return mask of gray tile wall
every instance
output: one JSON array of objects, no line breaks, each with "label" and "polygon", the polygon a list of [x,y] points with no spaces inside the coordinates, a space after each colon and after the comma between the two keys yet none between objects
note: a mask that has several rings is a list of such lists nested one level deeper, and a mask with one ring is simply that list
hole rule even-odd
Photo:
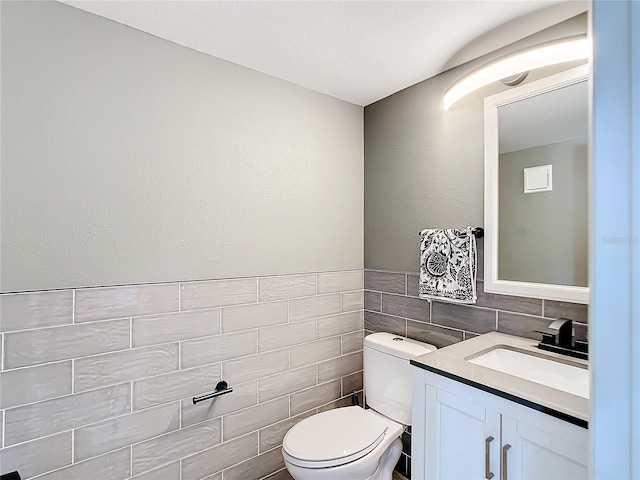
[{"label": "gray tile wall", "polygon": [[[177,480],[288,479],[279,448],[285,433],[296,422],[316,412],[349,404],[350,392],[362,389],[363,270],[266,277],[8,294],[0,295],[0,405],[2,426],[0,474],[19,469],[23,479]],[[194,406],[190,397],[212,391],[219,379],[226,379],[235,392]]]},{"label": "gray tile wall", "polygon": [[[382,331],[387,331],[432,344],[440,348],[492,331],[499,331],[504,333],[536,339],[541,339],[533,330],[545,330],[552,321],[560,317],[573,318],[577,338],[586,339],[588,331],[588,307],[584,305],[530,298],[484,293],[484,281],[478,279],[477,286],[478,299],[476,305],[460,305],[418,299],[418,274],[412,273],[392,272],[366,269],[364,273],[364,334]],[[403,454],[396,469],[410,479],[410,434],[405,431]]]}]

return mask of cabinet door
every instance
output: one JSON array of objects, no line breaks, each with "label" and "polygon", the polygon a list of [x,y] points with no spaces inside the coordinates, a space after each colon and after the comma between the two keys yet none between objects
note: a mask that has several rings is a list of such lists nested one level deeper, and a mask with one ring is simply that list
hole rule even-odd
[{"label": "cabinet door", "polygon": [[500,479],[500,415],[479,404],[427,385],[426,398],[426,444],[425,471],[427,479],[459,480]]},{"label": "cabinet door", "polygon": [[529,414],[529,418],[514,418],[502,415],[502,480],[583,480],[588,478],[588,437],[587,430],[555,418],[540,414],[538,419]]}]

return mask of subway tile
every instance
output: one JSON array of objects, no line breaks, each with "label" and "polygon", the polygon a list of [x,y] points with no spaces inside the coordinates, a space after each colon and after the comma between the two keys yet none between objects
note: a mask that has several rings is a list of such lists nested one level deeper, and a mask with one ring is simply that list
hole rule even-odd
[{"label": "subway tile", "polygon": [[484,292],[484,281],[477,281],[477,306],[481,306],[501,310],[541,316],[542,312],[542,300],[533,298],[493,294]]},{"label": "subway tile", "polygon": [[62,362],[7,371],[0,373],[0,408],[8,408],[41,401],[56,397],[62,396],[72,393],[72,361]]},{"label": "subway tile", "polygon": [[364,314],[364,328],[373,332],[387,332],[403,336],[406,336],[406,320],[404,319],[390,316],[373,312],[365,311]]},{"label": "subway tile", "polygon": [[244,278],[242,279],[214,280],[210,281],[185,282],[181,284],[181,295],[180,300],[181,306],[181,310],[189,310],[239,304],[254,303],[257,301],[257,281],[253,278]]},{"label": "subway tile", "polygon": [[238,383],[242,383],[285,371],[289,369],[289,350],[283,349],[227,361],[223,363],[223,372],[225,379],[231,385]]},{"label": "subway tile", "polygon": [[549,319],[536,316],[524,315],[500,311],[498,313],[498,331],[504,333],[539,340],[543,339],[541,335],[533,331],[538,330],[547,331],[550,323]]},{"label": "subway tile", "polygon": [[74,369],[74,387],[76,392],[82,391],[167,373],[178,370],[178,343],[128,350],[120,352],[89,357],[75,360]]},{"label": "subway tile", "polygon": [[259,302],[275,300],[287,299],[316,295],[316,274],[309,274],[307,275],[292,275],[277,277],[269,277],[259,278]]},{"label": "subway tile", "polygon": [[56,326],[73,323],[73,290],[62,290],[60,291],[49,291],[25,293],[7,294],[0,295],[0,332]]},{"label": "subway tile", "polygon": [[261,429],[259,433],[259,443],[260,451],[263,452],[272,449],[281,445],[284,437],[291,428],[300,421],[316,413],[314,410],[312,410],[304,413],[267,426]]},{"label": "subway tile", "polygon": [[363,270],[357,270],[355,271],[331,272],[318,274],[318,293],[321,294],[341,292],[362,289],[363,287]]},{"label": "subway tile", "polygon": [[403,295],[405,294],[406,284],[406,275],[403,273],[396,273],[376,271],[369,270],[365,270],[364,275],[364,289],[388,293],[393,293]]},{"label": "subway tile", "polygon": [[7,410],[5,414],[5,445],[11,445],[99,421],[130,412],[130,384],[123,384],[83,393],[70,395]]},{"label": "subway tile", "polygon": [[339,336],[329,338],[302,345],[291,347],[290,351],[291,367],[292,369],[326,360],[340,355],[341,351],[341,341]]},{"label": "subway tile", "polygon": [[220,365],[216,364],[179,371],[133,382],[133,410],[139,410],[160,404],[182,399],[214,390],[217,383],[221,379]]},{"label": "subway tile", "polygon": [[407,295],[414,297],[419,297],[419,274],[407,274]]},{"label": "subway tile", "polygon": [[381,303],[382,295],[380,292],[368,291],[364,291],[364,309],[377,312],[381,312]]},{"label": "subway tile", "polygon": [[382,294],[382,312],[388,314],[409,319],[427,322],[429,321],[429,302],[425,300],[404,296],[386,294]]},{"label": "subway tile", "polygon": [[451,304],[438,302],[433,302],[432,311],[431,323],[469,331],[477,333],[487,333],[496,330],[496,311],[492,310],[462,305]]},{"label": "subway tile", "polygon": [[364,292],[362,290],[355,292],[347,292],[341,294],[342,298],[342,312],[348,312],[360,310],[364,309]]},{"label": "subway tile", "polygon": [[217,417],[257,404],[257,381],[253,381],[242,384],[234,384],[230,385],[233,389],[233,393],[228,395],[224,395],[211,400],[201,402],[194,405],[191,398],[187,399],[181,401],[181,424],[183,428],[187,426],[202,422]]},{"label": "subway tile", "polygon": [[157,344],[166,343],[219,334],[221,330],[220,323],[220,309],[209,309],[200,311],[182,312],[148,317],[132,318],[132,343],[134,347],[147,346]]},{"label": "subway tile", "polygon": [[85,480],[89,479],[112,480],[124,480],[130,478],[131,473],[130,469],[131,461],[131,449],[127,447],[119,450],[84,461],[75,464],[57,471],[38,477],[37,480]]},{"label": "subway tile", "polygon": [[283,397],[278,399],[223,416],[223,441],[227,441],[253,431],[282,420],[289,417],[289,397]]},{"label": "subway tile", "polygon": [[256,432],[224,443],[182,459],[182,480],[198,480],[255,456],[258,454],[258,433]]},{"label": "subway tile", "polygon": [[225,333],[274,325],[288,322],[288,307],[286,301],[273,302],[250,305],[223,308],[222,313],[222,331]]},{"label": "subway tile", "polygon": [[187,368],[220,362],[230,359],[257,353],[257,330],[251,330],[242,332],[213,336],[182,342],[181,347],[181,364],[182,368]]},{"label": "subway tile", "polygon": [[363,371],[359,371],[342,377],[342,395],[344,396],[351,395],[353,391],[360,392],[363,388]]},{"label": "subway tile", "polygon": [[98,320],[102,320],[136,316],[178,311],[178,303],[179,287],[177,283],[161,284],[78,289],[75,294],[75,315],[74,319],[76,323]]},{"label": "subway tile", "polygon": [[294,393],[290,397],[290,401],[291,415],[295,415],[320,406],[340,398],[341,394],[341,381],[338,379],[327,383],[315,386],[305,390]]},{"label": "subway tile", "polygon": [[363,356],[362,352],[358,352],[335,358],[318,364],[318,382],[321,383],[353,373],[362,370],[363,366]]},{"label": "subway tile", "polygon": [[560,318],[568,318],[581,323],[588,323],[588,305],[565,302],[554,301],[548,300],[544,300],[544,317],[555,319]]},{"label": "subway tile", "polygon": [[316,377],[316,365],[309,366],[274,375],[264,378],[258,380],[258,396],[261,403],[280,397],[317,384]]},{"label": "subway tile", "polygon": [[325,411],[351,406],[352,404],[350,396],[339,398],[333,401],[323,405],[318,408],[318,413],[321,413]]},{"label": "subway tile", "polygon": [[131,477],[131,480],[180,480],[180,461],[174,462],[135,476]]},{"label": "subway tile", "polygon": [[407,337],[416,340],[436,346],[438,348],[442,348],[459,342],[463,340],[463,332],[442,327],[436,325],[408,320],[407,323]]},{"label": "subway tile", "polygon": [[236,480],[259,479],[264,477],[285,467],[284,461],[281,449],[275,449],[266,452],[239,464],[224,470],[223,475],[224,480]]},{"label": "subway tile", "polygon": [[342,334],[350,333],[356,331],[362,330],[363,326],[363,311],[357,311],[332,316],[319,318],[317,321],[317,334],[318,338],[324,338]]},{"label": "subway tile", "polygon": [[342,335],[341,339],[342,343],[342,348],[341,352],[343,355],[354,352],[358,351],[363,350],[363,334],[362,330],[357,332],[350,333],[348,334]]},{"label": "subway tile", "polygon": [[312,341],[316,339],[316,320],[310,320],[270,327],[261,328],[258,335],[259,339],[258,343],[260,352],[277,349]]},{"label": "subway tile", "polygon": [[70,431],[50,436],[0,450],[0,473],[7,473],[13,471],[19,471],[22,478],[26,479],[71,464],[72,460],[72,433]]},{"label": "subway tile", "polygon": [[20,332],[6,333],[4,341],[4,365],[5,369],[57,361],[129,348],[130,320],[116,320],[88,324],[46,328]]},{"label": "subway tile", "polygon": [[168,404],[115,418],[77,429],[74,433],[74,449],[75,461],[80,461],[154,437],[176,430],[180,427],[179,403],[175,402]]},{"label": "subway tile", "polygon": [[324,295],[290,300],[289,305],[289,317],[290,321],[298,321],[312,318],[340,313],[341,308],[340,303],[340,294],[331,294],[329,295]]},{"label": "subway tile", "polygon": [[192,454],[214,446],[221,442],[221,420],[217,418],[206,422],[159,436],[132,446],[132,458],[133,474],[138,474],[158,467],[164,464],[175,461]]},{"label": "subway tile", "polygon": [[575,339],[584,341],[588,341],[588,325],[586,324],[578,323],[574,323],[573,326],[574,327]]}]

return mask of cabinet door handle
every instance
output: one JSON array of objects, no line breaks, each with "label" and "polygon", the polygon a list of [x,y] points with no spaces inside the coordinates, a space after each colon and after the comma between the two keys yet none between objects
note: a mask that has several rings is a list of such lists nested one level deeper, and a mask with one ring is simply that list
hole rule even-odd
[{"label": "cabinet door handle", "polygon": [[494,439],[494,437],[490,436],[485,439],[485,479],[490,480],[494,477],[494,475],[490,470],[490,445],[491,443]]},{"label": "cabinet door handle", "polygon": [[508,480],[508,466],[507,453],[510,448],[511,448],[511,445],[507,444],[506,443],[503,447],[502,452],[502,480]]}]

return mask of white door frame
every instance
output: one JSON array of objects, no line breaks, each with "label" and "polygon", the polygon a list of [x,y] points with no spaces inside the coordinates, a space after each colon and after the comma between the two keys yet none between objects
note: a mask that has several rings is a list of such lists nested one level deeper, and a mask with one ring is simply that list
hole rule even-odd
[{"label": "white door frame", "polygon": [[629,0],[619,1],[593,0],[591,12],[592,37],[594,41],[593,78],[591,186],[590,281],[591,291],[590,314],[591,372],[591,454],[590,477],[597,480],[614,479],[640,479],[640,2]]}]

